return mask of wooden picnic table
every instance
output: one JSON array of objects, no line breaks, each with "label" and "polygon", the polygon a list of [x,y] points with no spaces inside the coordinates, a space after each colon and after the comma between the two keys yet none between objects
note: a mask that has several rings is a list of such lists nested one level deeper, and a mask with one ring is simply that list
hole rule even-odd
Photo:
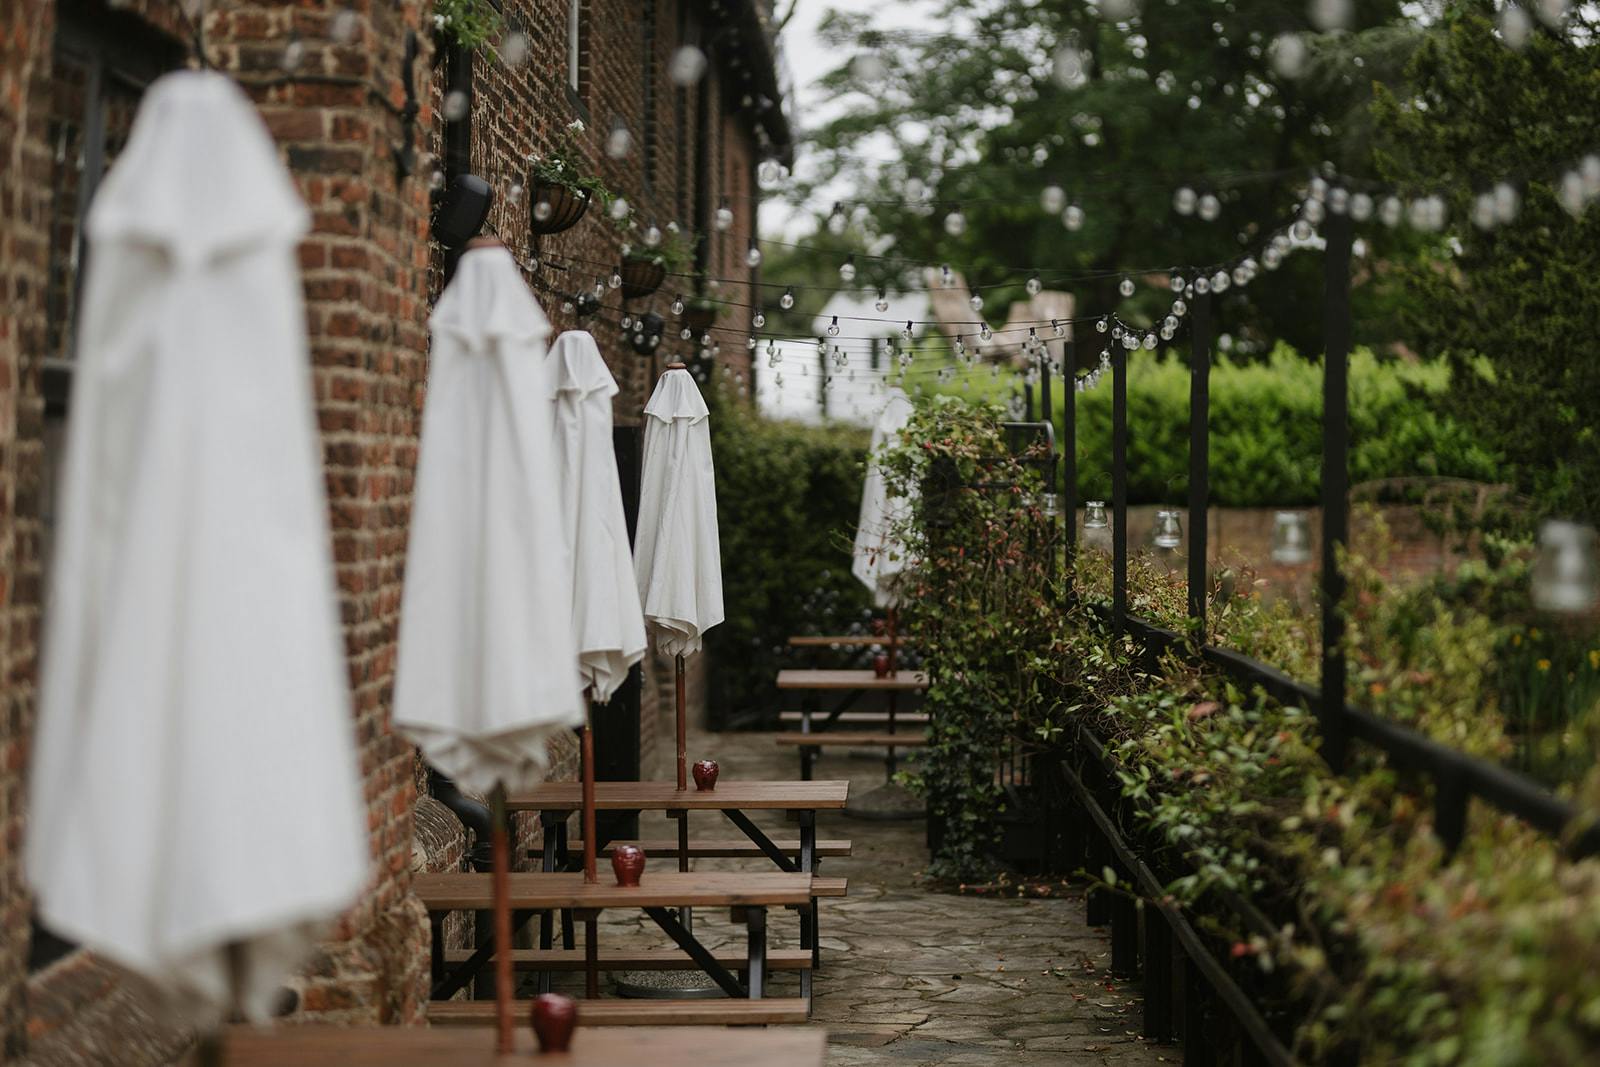
[{"label": "wooden picnic table", "polygon": [[779,671],[777,678],[777,689],[809,691],[848,690],[895,693],[925,691],[928,686],[927,674],[922,671],[901,670],[880,679],[871,669],[784,669]]},{"label": "wooden picnic table", "polygon": [[[240,1026],[229,1028],[223,1041],[224,1061],[229,1067],[507,1067],[512,1064],[557,1067],[611,1067],[648,1061],[654,1067],[822,1067],[827,1034],[819,1029],[759,1030],[709,1027],[606,1029],[579,1026],[567,1054],[539,1055],[531,1027],[519,1026],[515,1054],[496,1056],[494,1028],[456,1029],[377,1027],[286,1026],[269,1030]],[[585,1006],[579,1003],[580,1021]]]},{"label": "wooden picnic table", "polygon": [[815,648],[891,646],[904,647],[913,642],[902,634],[892,638],[886,635],[793,635],[787,639],[789,646],[795,648]]},{"label": "wooden picnic table", "polygon": [[[678,871],[688,872],[690,853],[688,813],[693,810],[718,811],[783,872],[811,875],[817,873],[816,814],[819,810],[842,810],[848,802],[849,781],[759,781],[719,780],[714,790],[679,790],[673,781],[618,782],[604,781],[593,783],[596,810],[661,810],[678,821]],[[555,872],[567,866],[567,816],[581,807],[581,786],[575,782],[546,782],[508,798],[508,811],[539,811],[545,830],[542,869]],[[789,812],[799,825],[800,846],[796,857],[781,847],[745,813],[758,810]],[[814,964],[821,964],[818,935],[819,907],[814,894],[801,910],[800,946],[812,950]],[[553,918],[548,911],[541,916],[540,949],[553,948]],[[685,931],[693,933],[692,903],[679,906],[679,920]],[[811,971],[801,974],[802,996],[810,996]],[[573,947],[573,935],[564,921],[563,932],[567,947]],[[549,975],[541,975],[541,989],[548,987]]]}]

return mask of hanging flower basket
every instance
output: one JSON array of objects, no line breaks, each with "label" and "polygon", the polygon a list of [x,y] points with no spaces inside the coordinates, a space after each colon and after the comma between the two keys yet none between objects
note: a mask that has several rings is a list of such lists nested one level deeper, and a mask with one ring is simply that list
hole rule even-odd
[{"label": "hanging flower basket", "polygon": [[629,257],[624,259],[619,268],[619,273],[623,281],[622,294],[625,300],[641,299],[654,293],[664,282],[666,275],[666,267],[653,259]]},{"label": "hanging flower basket", "polygon": [[714,304],[691,304],[686,307],[682,317],[683,323],[697,334],[703,334],[713,326],[718,318],[720,309]]},{"label": "hanging flower basket", "polygon": [[561,184],[538,182],[533,187],[532,207],[530,211],[530,230],[533,234],[544,236],[562,232],[570,228],[583,218],[590,205],[591,195],[588,190],[575,189]]}]

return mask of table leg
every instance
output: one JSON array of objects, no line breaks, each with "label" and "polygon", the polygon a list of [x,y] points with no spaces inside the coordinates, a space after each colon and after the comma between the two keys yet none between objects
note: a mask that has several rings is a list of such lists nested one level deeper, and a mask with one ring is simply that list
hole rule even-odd
[{"label": "table leg", "polygon": [[[801,845],[799,863],[801,872],[814,875],[817,870],[818,862],[816,854],[816,812],[809,809],[803,809],[797,812]],[[812,970],[820,966],[820,937],[818,900],[814,895],[803,908],[801,915],[801,947],[812,949]],[[808,985],[811,971],[803,972],[802,986]]]},{"label": "table leg", "polygon": [[598,974],[598,911],[585,910],[582,915],[585,926],[585,999],[599,999]]},{"label": "table leg", "polygon": [[[896,718],[898,694],[894,691],[890,691],[887,695],[888,725],[888,733],[894,735],[896,728]],[[897,768],[896,750],[892,745],[887,749],[886,762],[886,781],[892,781]]]},{"label": "table leg", "polygon": [[[558,870],[568,870],[571,860],[569,841],[569,819],[563,818],[557,829],[557,838]],[[562,933],[564,948],[570,951],[576,948],[574,915],[569,909],[563,909],[561,915]]]},{"label": "table leg", "polygon": [[749,999],[760,999],[764,994],[764,986],[767,963],[767,945],[766,912],[765,907],[751,906],[745,909],[747,932],[748,991]]},{"label": "table leg", "polygon": [[[668,811],[668,816],[676,819],[678,823],[678,866],[680,872],[689,872],[689,851],[688,810]],[[692,908],[681,906],[678,910],[680,921],[685,931],[693,935],[693,917]]]},{"label": "table leg", "polygon": [[[541,861],[541,871],[548,873],[558,870],[558,819],[564,818],[564,813],[541,812],[541,823],[543,830],[543,845]],[[539,948],[546,952],[553,948],[554,912],[546,910],[540,913]],[[537,975],[537,988],[541,994],[551,992],[551,971],[540,971]]]}]

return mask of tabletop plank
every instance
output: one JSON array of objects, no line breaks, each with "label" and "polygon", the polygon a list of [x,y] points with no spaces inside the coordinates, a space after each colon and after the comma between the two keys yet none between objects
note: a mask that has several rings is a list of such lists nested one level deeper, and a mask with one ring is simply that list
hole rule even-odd
[{"label": "tabletop plank", "polygon": [[[843,809],[848,801],[848,781],[761,781],[721,780],[710,792],[693,789],[679,791],[673,781],[621,782],[602,781],[595,783],[595,801],[597,810],[804,810]],[[581,808],[581,788],[579,782],[544,782],[524,792],[508,797],[507,806],[509,810],[570,811]]]},{"label": "tabletop plank", "polygon": [[794,690],[855,690],[878,691],[924,691],[928,685],[926,672],[903,670],[884,678],[877,677],[874,671],[866,669],[785,669],[778,672],[776,688]]},{"label": "tabletop plank", "polygon": [[898,635],[893,641],[886,635],[794,635],[787,639],[789,646],[796,648],[812,648],[893,646],[904,647],[911,643],[911,639],[903,635]]},{"label": "tabletop plank", "polygon": [[[581,873],[519,872],[510,873],[510,906],[514,909],[539,909],[758,906],[772,906],[810,903],[812,875],[769,871],[747,872],[679,872],[675,870],[651,870],[648,864],[638,887],[621,887],[607,871],[597,883],[586,884]],[[493,907],[492,873],[432,873],[413,876],[412,890],[431,911],[466,909],[487,910]]]},{"label": "tabletop plank", "polygon": [[432,1028],[288,1026],[268,1031],[239,1026],[228,1029],[223,1046],[228,1067],[446,1067],[504,1067],[537,1063],[551,1067],[609,1067],[640,1062],[647,1057],[652,1067],[820,1067],[824,1061],[826,1034],[821,1029],[731,1030],[715,1027],[652,1027],[621,1030],[580,1027],[567,1054],[530,1057],[537,1047],[519,1004],[516,1054],[501,1057],[493,1053],[496,1035],[492,1027],[439,1029]]}]

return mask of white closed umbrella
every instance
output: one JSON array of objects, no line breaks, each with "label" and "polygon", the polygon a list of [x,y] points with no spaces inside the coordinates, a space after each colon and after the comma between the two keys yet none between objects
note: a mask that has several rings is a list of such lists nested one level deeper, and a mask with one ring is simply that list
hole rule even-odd
[{"label": "white closed umbrella", "polygon": [[465,251],[431,318],[433,344],[411,521],[399,638],[394,720],[435,767],[468,789],[487,794],[499,783],[512,792],[536,784],[547,764],[547,741],[584,722],[577,652],[572,630],[572,573],[562,510],[545,344],[551,328],[508,251],[497,245]]},{"label": "white closed umbrella", "polygon": [[189,1018],[205,1026],[234,1011],[260,1019],[328,921],[355,902],[369,874],[369,850],[338,617],[296,246],[309,220],[265,127],[243,92],[221,75],[188,72],[166,75],[147,90],[122,155],[103,183],[87,217],[89,255],[52,573],[31,780],[26,866],[41,917],[50,928],[154,979]]},{"label": "white closed umbrella", "polygon": [[909,514],[910,500],[890,494],[879,460],[884,450],[894,447],[915,409],[901,388],[893,387],[875,422],[871,438],[869,458],[853,549],[852,574],[873,592],[875,603],[880,607],[893,608],[897,599],[896,582],[908,563],[906,550],[898,531]]},{"label": "white closed umbrella", "polygon": [[644,654],[646,639],[638,589],[633,579],[632,558],[612,436],[612,399],[619,390],[590,333],[570,330],[557,337],[548,360],[554,399],[556,458],[560,473],[560,502],[573,555],[573,624],[583,681],[593,702],[605,704]]},{"label": "white closed umbrella", "polygon": [[678,788],[686,788],[686,716],[683,681],[683,656],[699,651],[704,633],[724,619],[714,471],[710,444],[709,410],[685,367],[674,363],[660,378],[646,407],[640,508],[635,544],[635,571],[645,619],[652,625],[658,649],[676,657],[677,681]]}]

